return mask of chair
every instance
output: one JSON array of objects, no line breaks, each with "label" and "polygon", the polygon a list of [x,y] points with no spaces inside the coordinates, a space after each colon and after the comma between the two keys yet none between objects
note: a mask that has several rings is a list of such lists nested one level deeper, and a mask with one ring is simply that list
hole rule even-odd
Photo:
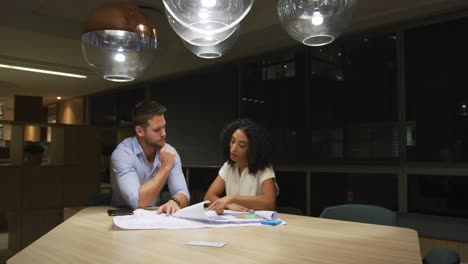
[{"label": "chair", "polygon": [[426,264],[460,264],[461,262],[460,255],[456,252],[452,250],[445,248],[432,248],[426,255],[423,259],[423,263]]},{"label": "chair", "polygon": [[399,226],[398,218],[396,213],[388,209],[382,207],[370,205],[356,204],[346,204],[342,205],[334,206],[325,208],[319,217],[338,220],[358,222],[371,224],[375,224],[393,226]]}]

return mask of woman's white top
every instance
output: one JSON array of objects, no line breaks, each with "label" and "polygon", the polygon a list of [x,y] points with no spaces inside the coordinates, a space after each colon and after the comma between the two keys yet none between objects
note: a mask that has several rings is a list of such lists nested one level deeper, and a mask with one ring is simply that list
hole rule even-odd
[{"label": "woman's white top", "polygon": [[[238,168],[236,164],[230,165],[226,162],[225,162],[219,171],[220,177],[225,181],[225,185],[226,195],[249,196],[254,196],[261,195],[261,186],[262,182],[266,180],[271,178],[275,179],[275,174],[272,167],[267,167],[263,170],[259,170],[256,174],[249,173],[248,167],[244,168],[240,175]],[[277,195],[280,192],[275,180],[275,184],[277,191]]]}]

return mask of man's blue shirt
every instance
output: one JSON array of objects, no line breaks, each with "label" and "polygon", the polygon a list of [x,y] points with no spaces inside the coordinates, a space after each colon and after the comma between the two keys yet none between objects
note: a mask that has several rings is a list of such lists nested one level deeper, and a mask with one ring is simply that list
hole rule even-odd
[{"label": "man's blue shirt", "polygon": [[[149,181],[156,173],[159,169],[161,165],[159,158],[159,149],[156,153],[152,169],[146,158],[142,148],[139,144],[136,137],[132,137],[126,139],[119,144],[112,154],[111,159],[111,183],[113,192],[112,197],[112,205],[117,206],[129,206],[135,209],[138,207],[139,193],[140,186]],[[180,158],[176,151],[175,162],[167,178],[167,182],[171,195],[181,193],[190,198],[189,192],[185,180],[182,169]],[[159,199],[157,196],[152,204],[155,205],[159,204]],[[175,150],[173,147],[166,143],[165,145]]]}]

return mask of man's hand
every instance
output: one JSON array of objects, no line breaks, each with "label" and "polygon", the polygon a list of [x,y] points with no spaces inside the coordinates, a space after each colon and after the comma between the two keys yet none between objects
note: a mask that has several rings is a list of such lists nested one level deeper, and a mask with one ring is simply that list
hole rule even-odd
[{"label": "man's hand", "polygon": [[175,161],[176,153],[174,149],[167,147],[167,145],[166,145],[162,148],[161,149],[159,155],[159,159],[161,163],[161,168],[165,168],[171,170],[173,166]]},{"label": "man's hand", "polygon": [[170,200],[164,204],[160,206],[157,212],[157,214],[166,213],[166,215],[172,215],[177,211],[180,209],[176,202],[172,200]]},{"label": "man's hand", "polygon": [[250,210],[247,210],[249,209],[242,206],[232,202],[232,197],[230,196],[226,196],[224,197],[219,199],[213,202],[209,205],[208,210],[213,210],[219,215],[223,214],[225,209],[226,209],[245,212]]}]

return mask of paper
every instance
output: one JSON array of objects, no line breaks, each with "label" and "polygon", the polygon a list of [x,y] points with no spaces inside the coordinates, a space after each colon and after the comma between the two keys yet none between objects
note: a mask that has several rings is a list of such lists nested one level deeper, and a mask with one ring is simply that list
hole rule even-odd
[{"label": "paper", "polygon": [[205,202],[201,202],[194,205],[186,207],[177,211],[173,216],[176,217],[187,219],[203,221],[209,221],[211,220],[209,216],[205,213],[204,206]]},{"label": "paper", "polygon": [[224,223],[245,223],[250,222],[257,223],[262,221],[266,219],[269,220],[273,220],[277,218],[277,213],[273,211],[263,211],[245,212],[241,212],[229,210],[225,210],[223,215],[218,215],[214,210],[206,211],[204,209],[204,204],[209,203],[209,201],[204,201],[188,207],[182,209],[176,212],[173,216],[175,217],[193,220],[203,221],[207,222]]},{"label": "paper", "polygon": [[264,211],[255,211],[254,213],[259,216],[263,217],[264,219],[271,220],[276,220],[278,217],[278,213],[274,211],[268,211],[262,210]]},{"label": "paper", "polygon": [[[263,226],[261,222],[272,217],[277,218],[277,213],[270,211],[263,211],[265,216],[264,218],[257,213],[262,211],[250,212],[241,212],[226,210],[223,215],[218,215],[213,211],[205,211],[203,205],[207,202],[202,202],[182,209],[178,211],[172,216],[168,216],[164,214],[158,214],[154,211],[150,211],[142,209],[138,209],[134,211],[134,215],[120,216],[113,217],[114,225],[123,229],[174,229],[215,227],[218,228],[246,226]],[[281,225],[286,224],[283,220]]]},{"label": "paper", "polygon": [[227,244],[223,242],[219,242],[203,241],[191,241],[185,244],[188,245],[201,246],[214,247],[222,247]]}]

